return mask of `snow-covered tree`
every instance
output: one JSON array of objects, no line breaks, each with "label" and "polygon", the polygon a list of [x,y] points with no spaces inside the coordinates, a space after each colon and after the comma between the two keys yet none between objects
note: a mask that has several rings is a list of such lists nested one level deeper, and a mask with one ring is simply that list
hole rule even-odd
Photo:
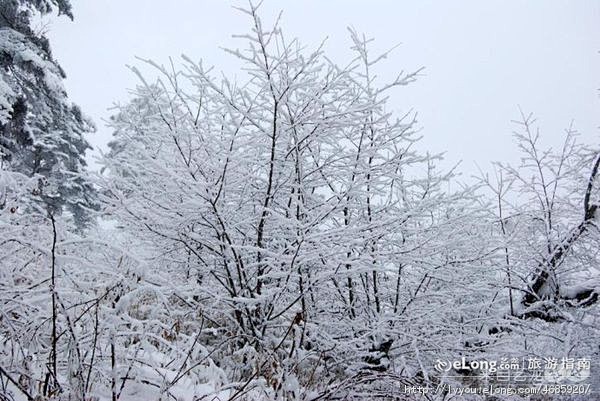
[{"label": "snow-covered tree", "polygon": [[[151,80],[133,68],[140,81],[129,102],[119,107],[110,122],[115,134],[95,180],[104,224],[81,231],[68,213],[57,213],[70,205],[87,206],[77,185],[83,162],[85,119],[66,103],[60,72],[42,37],[29,31],[31,13],[55,10],[70,15],[68,2],[2,2],[3,21],[13,20],[13,27],[0,29],[4,54],[0,110],[3,163],[0,175],[0,399],[99,401],[195,400],[447,400],[454,396],[446,391],[406,394],[404,385],[434,388],[442,384],[484,386],[498,379],[458,368],[438,369],[438,361],[495,361],[515,357],[598,358],[598,173],[599,153],[577,143],[574,129],[567,130],[564,146],[557,152],[543,149],[532,117],[523,115],[515,139],[523,157],[521,165],[495,164],[495,178],[485,175],[474,185],[463,185],[453,171],[443,172],[435,166],[440,156],[416,151],[419,127],[414,113],[391,111],[390,94],[415,80],[420,72],[401,73],[389,83],[377,78],[378,65],[389,53],[372,56],[368,38],[349,30],[353,59],[341,66],[326,56],[324,44],[312,51],[285,37],[278,25],[266,29],[253,5],[245,11],[252,26],[249,34],[239,36],[247,47],[229,51],[244,72],[235,83],[185,56],[179,67],[146,61],[158,77]],[[481,395],[453,399],[482,400]]]},{"label": "snow-covered tree", "polygon": [[73,215],[78,227],[82,228],[91,222],[88,209],[95,206],[93,186],[82,176],[86,165],[84,158],[86,150],[90,147],[84,135],[94,130],[93,126],[77,107],[69,102],[62,84],[65,74],[52,56],[47,38],[32,28],[32,19],[39,15],[44,15],[56,10],[72,18],[70,3],[66,0],[43,1],[21,0],[8,0],[0,3],[0,156],[3,169],[19,172],[28,176],[39,178],[38,195],[51,213],[59,213],[66,209]]},{"label": "snow-covered tree", "polygon": [[[414,151],[417,124],[411,112],[395,118],[386,105],[389,90],[411,83],[418,73],[402,73],[389,84],[377,82],[374,69],[385,56],[371,57],[365,38],[350,30],[355,59],[343,68],[326,59],[321,48],[307,53],[296,40],[287,41],[277,26],[267,30],[251,7],[252,34],[243,36],[249,47],[229,52],[243,63],[249,79],[242,83],[215,79],[203,65],[186,58],[183,72],[151,63],[161,75],[153,84],[142,80],[131,103],[122,107],[112,122],[116,134],[105,162],[106,176],[101,184],[107,213],[148,250],[146,264],[168,276],[182,299],[201,310],[210,328],[199,337],[229,381],[243,383],[235,387],[233,400],[253,389],[279,399],[309,399],[335,391],[361,392],[361,386],[405,371],[408,377],[427,377],[433,356],[430,347],[456,342],[457,329],[463,339],[476,333],[478,326],[465,324],[463,312],[475,310],[483,295],[455,285],[469,277],[485,276],[490,243],[474,241],[479,206],[470,189],[449,193],[443,189],[452,175],[436,171],[434,157]],[[463,305],[455,313],[443,316],[433,312],[451,301]]]},{"label": "snow-covered tree", "polygon": [[491,215],[491,238],[495,239],[498,251],[497,280],[492,284],[496,290],[487,310],[486,338],[487,356],[524,356],[545,358],[551,349],[555,358],[598,358],[597,340],[600,328],[598,317],[598,297],[600,286],[598,279],[598,248],[599,240],[596,211],[599,198],[597,174],[600,163],[600,152],[578,142],[578,135],[573,127],[565,129],[563,146],[557,150],[543,147],[540,132],[532,115],[522,114],[515,132],[515,139],[522,157],[518,166],[502,163],[495,164],[494,178],[484,175],[481,182],[493,193],[488,211]]}]

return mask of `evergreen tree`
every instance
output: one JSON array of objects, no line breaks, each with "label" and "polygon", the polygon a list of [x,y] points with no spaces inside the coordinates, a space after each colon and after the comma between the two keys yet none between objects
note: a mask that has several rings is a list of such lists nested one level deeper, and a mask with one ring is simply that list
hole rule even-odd
[{"label": "evergreen tree", "polygon": [[62,84],[65,74],[57,62],[53,59],[48,40],[45,35],[32,29],[32,20],[36,14],[43,15],[56,11],[72,19],[71,6],[68,0],[10,0],[0,3],[0,161],[2,168],[39,178],[37,193],[50,213],[60,213],[66,209],[72,214],[78,227],[82,228],[91,221],[87,209],[94,206],[94,192],[92,186],[82,175],[86,165],[84,158],[85,152],[90,146],[83,135],[94,130],[92,123],[82,114],[79,108],[68,101],[66,92]]}]

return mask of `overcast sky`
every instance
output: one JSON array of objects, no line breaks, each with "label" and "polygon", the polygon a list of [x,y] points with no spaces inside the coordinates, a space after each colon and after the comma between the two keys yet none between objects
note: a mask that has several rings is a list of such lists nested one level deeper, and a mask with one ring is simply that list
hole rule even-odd
[{"label": "overcast sky", "polygon": [[[375,39],[374,52],[402,43],[380,67],[379,74],[382,79],[394,77],[401,70],[409,71],[425,66],[424,76],[411,86],[399,89],[389,105],[400,112],[412,108],[418,112],[424,138],[420,148],[436,152],[446,151],[447,165],[462,160],[462,171],[475,172],[475,163],[485,166],[492,160],[516,160],[511,121],[519,117],[519,107],[538,116],[545,144],[558,146],[564,137],[564,129],[573,120],[584,141],[598,147],[600,135],[600,0],[578,1],[531,0],[415,1],[320,0],[284,1],[266,0],[261,8],[265,25],[273,20],[279,10],[283,11],[282,26],[288,37],[297,37],[308,46],[315,46],[328,36],[326,51],[333,60],[347,61],[350,57],[350,43],[346,27],[351,26]],[[230,35],[246,31],[251,26],[248,18],[231,7],[248,3],[211,0],[73,0],[75,22],[63,18],[50,20],[49,35],[54,54],[68,75],[66,84],[71,100],[79,104],[98,126],[98,132],[89,140],[95,148],[105,148],[112,132],[102,123],[111,113],[108,109],[116,102],[127,102],[129,89],[136,85],[137,79],[125,65],[140,65],[134,57],[151,58],[164,64],[170,55],[179,60],[182,53],[235,76],[235,63],[220,47],[242,47],[243,43]]]}]

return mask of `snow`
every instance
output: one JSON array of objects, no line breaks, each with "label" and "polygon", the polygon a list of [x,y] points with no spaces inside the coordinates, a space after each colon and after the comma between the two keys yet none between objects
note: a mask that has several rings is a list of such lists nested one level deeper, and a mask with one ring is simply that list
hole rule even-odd
[{"label": "snow", "polygon": [[[437,370],[436,361],[495,361],[529,357],[598,357],[598,303],[582,307],[566,302],[585,289],[598,288],[599,232],[592,230],[571,241],[569,236],[582,220],[580,205],[592,155],[568,136],[564,153],[540,150],[532,120],[525,116],[515,140],[523,155],[523,166],[498,166],[496,183],[485,177],[480,184],[452,190],[459,178],[435,169],[437,157],[411,150],[420,130],[411,114],[397,119],[389,112],[388,93],[414,80],[414,73],[403,74],[391,85],[379,87],[372,78],[385,55],[370,55],[369,41],[351,30],[351,44],[358,57],[349,65],[338,67],[320,51],[309,52],[284,39],[277,27],[266,29],[252,6],[247,12],[254,27],[245,50],[231,52],[246,64],[239,82],[217,79],[186,57],[181,71],[148,61],[162,78],[153,84],[142,76],[130,102],[117,107],[111,125],[115,138],[103,160],[104,172],[92,175],[66,170],[79,148],[71,141],[81,132],[37,127],[35,142],[51,155],[37,164],[52,171],[45,177],[19,173],[3,162],[0,173],[0,366],[37,396],[42,396],[44,382],[58,381],[64,399],[112,400],[114,390],[121,400],[258,400],[365,399],[379,391],[395,398],[398,385],[435,386],[452,376],[457,385],[477,378]],[[64,92],[59,72],[18,34],[0,29],[0,49],[43,72],[43,82],[51,91]],[[84,202],[85,194],[77,193],[78,178],[89,180],[96,190],[100,209],[89,211],[98,224],[81,231],[67,205]],[[523,297],[555,250],[553,243],[565,247],[564,257],[552,266],[561,292],[548,280],[534,296],[541,300],[527,303]],[[8,75],[0,79],[0,116],[6,119],[16,88]],[[539,175],[557,184],[555,192],[549,195]],[[50,116],[37,110],[27,117],[36,120]]]}]

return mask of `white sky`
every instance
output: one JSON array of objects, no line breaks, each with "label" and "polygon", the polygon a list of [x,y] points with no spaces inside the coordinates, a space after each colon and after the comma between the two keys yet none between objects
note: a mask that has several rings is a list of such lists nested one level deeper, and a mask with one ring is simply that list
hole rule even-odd
[{"label": "white sky", "polygon": [[[445,166],[463,160],[461,171],[474,172],[476,163],[484,167],[492,160],[517,161],[511,134],[514,126],[510,121],[519,118],[519,105],[527,112],[534,112],[540,123],[544,144],[559,146],[565,129],[573,119],[584,141],[595,147],[599,145],[600,109],[600,0],[536,0],[408,1],[326,0],[280,1],[266,0],[261,9],[265,25],[272,22],[278,11],[283,10],[283,28],[288,37],[298,37],[304,44],[313,47],[328,36],[326,51],[333,60],[348,61],[350,41],[346,29],[349,25],[375,39],[374,50],[385,50],[398,43],[403,43],[380,67],[380,77],[392,79],[399,71],[425,67],[425,76],[409,87],[398,89],[389,106],[401,112],[413,107],[417,112],[424,137],[421,148],[436,152],[447,152]],[[103,122],[111,113],[108,109],[114,102],[125,102],[128,98],[127,89],[136,86],[137,78],[124,65],[141,65],[134,57],[151,58],[162,63],[184,54],[235,75],[233,59],[219,47],[244,47],[242,41],[230,38],[232,34],[245,33],[250,26],[248,18],[231,7],[248,3],[211,0],[72,0],[76,20],[53,19],[48,31],[54,54],[68,75],[66,85],[70,96],[97,124],[98,132],[89,139],[94,147],[104,149],[112,134]]]}]

